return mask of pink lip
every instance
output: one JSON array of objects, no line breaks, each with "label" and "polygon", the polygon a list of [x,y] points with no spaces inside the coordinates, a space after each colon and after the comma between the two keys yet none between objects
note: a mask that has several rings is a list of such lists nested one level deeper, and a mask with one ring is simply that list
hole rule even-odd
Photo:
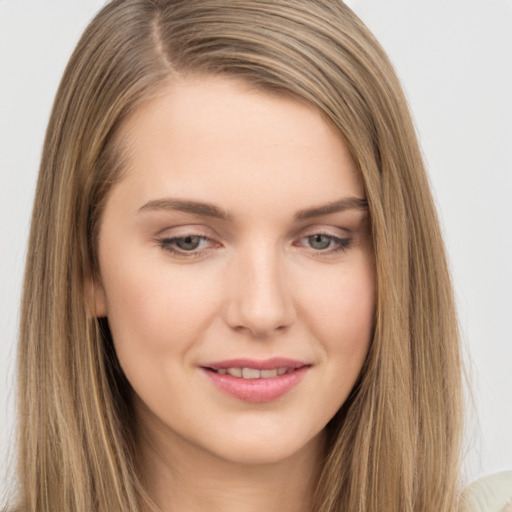
[{"label": "pink lip", "polygon": [[[241,359],[211,363],[201,366],[202,370],[210,380],[218,389],[235,398],[249,402],[259,403],[272,401],[284,395],[301,382],[310,365],[299,361],[281,358],[274,358],[262,361]],[[250,368],[264,370],[282,368],[294,368],[292,372],[283,375],[270,378],[246,379],[217,373],[213,370],[232,368]]]},{"label": "pink lip", "polygon": [[302,361],[294,360],[287,358],[272,358],[264,360],[259,360],[239,358],[235,359],[222,361],[203,364],[201,366],[204,368],[210,368],[215,370],[233,368],[249,368],[263,370],[271,370],[284,367],[289,368],[300,368],[304,366],[308,366],[308,364]]}]

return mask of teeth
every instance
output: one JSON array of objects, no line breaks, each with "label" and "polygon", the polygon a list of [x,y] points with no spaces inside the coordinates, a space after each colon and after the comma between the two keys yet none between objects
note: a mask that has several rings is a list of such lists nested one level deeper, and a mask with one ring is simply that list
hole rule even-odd
[{"label": "teeth", "polygon": [[229,368],[227,371],[228,374],[235,377],[242,377],[242,369],[240,368]]},{"label": "teeth", "polygon": [[242,375],[244,379],[257,379],[261,377],[261,373],[260,370],[251,368],[243,368],[242,371]]},{"label": "teeth", "polygon": [[260,370],[252,368],[235,368],[221,369],[216,370],[216,372],[222,375],[226,375],[227,374],[235,377],[247,379],[249,380],[263,378],[274,378],[285,374],[293,371],[293,368],[289,368],[283,367],[275,369],[264,370]]}]

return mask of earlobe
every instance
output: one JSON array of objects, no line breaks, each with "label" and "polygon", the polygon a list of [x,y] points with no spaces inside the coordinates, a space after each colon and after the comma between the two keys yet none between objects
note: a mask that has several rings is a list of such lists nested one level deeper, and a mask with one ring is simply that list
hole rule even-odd
[{"label": "earlobe", "polygon": [[106,295],[102,284],[100,279],[91,277],[88,281],[88,303],[89,303],[92,315],[98,318],[105,317],[107,316],[107,312]]}]

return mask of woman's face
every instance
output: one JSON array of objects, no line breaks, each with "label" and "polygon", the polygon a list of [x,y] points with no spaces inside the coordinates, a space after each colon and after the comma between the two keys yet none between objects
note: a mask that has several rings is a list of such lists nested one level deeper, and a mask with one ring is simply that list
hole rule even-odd
[{"label": "woman's face", "polygon": [[273,462],[293,455],[314,441],[347,398],[361,370],[371,339],[374,313],[374,276],[363,187],[344,141],[316,111],[300,102],[255,91],[231,78],[203,77],[180,80],[146,103],[125,122],[121,135],[127,171],[108,197],[100,228],[99,251],[101,281],[95,289],[97,315],[107,315],[119,361],[134,391],[136,412],[142,425],[179,448],[190,447],[233,462]]}]

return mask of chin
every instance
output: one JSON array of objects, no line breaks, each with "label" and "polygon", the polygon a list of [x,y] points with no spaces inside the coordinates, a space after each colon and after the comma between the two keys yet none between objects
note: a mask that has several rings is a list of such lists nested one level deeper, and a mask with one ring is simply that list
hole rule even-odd
[{"label": "chin", "polygon": [[250,437],[238,438],[234,435],[230,443],[222,444],[221,450],[213,450],[213,454],[230,462],[243,465],[266,465],[277,464],[295,456],[299,456],[303,453],[305,454],[312,450],[318,454],[318,448],[323,442],[323,431],[310,438],[302,438],[291,436],[287,433],[272,437],[268,436],[254,435]]}]

